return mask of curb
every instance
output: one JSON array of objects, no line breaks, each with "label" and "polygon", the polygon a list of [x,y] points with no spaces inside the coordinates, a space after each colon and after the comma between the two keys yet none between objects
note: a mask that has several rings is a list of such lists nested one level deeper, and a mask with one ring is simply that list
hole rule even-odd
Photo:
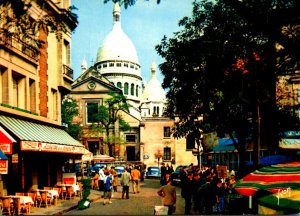
[{"label": "curb", "polygon": [[[72,210],[77,208],[78,206],[78,204],[74,204],[76,205],[71,206],[68,208],[57,212],[52,215],[61,215]],[[101,199],[101,196],[98,196],[93,198],[89,200],[91,200],[91,203],[97,200]]]}]

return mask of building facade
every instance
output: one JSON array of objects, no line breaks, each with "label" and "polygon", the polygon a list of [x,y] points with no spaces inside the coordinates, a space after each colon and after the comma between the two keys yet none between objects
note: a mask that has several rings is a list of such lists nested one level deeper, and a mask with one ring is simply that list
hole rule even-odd
[{"label": "building facade", "polygon": [[[40,28],[35,36],[44,43],[39,47],[35,46],[28,39],[5,33],[5,29],[1,30],[0,45],[0,127],[5,132],[0,135],[0,147],[8,158],[8,173],[1,176],[0,193],[5,194],[12,194],[16,191],[27,191],[33,188],[41,188],[45,186],[52,186],[61,180],[61,168],[65,162],[81,157],[84,151],[83,145],[68,135],[61,126],[61,99],[71,91],[71,85],[73,81],[73,71],[70,64],[71,33],[77,25],[77,21],[71,16],[68,9],[70,5],[69,0],[59,1],[52,0],[40,5],[33,1],[29,11],[29,19],[36,20],[42,18],[41,14],[54,16],[60,20],[65,27],[64,31],[51,32],[49,28]],[[4,28],[6,20],[4,15],[13,16],[9,6],[1,8],[1,27]],[[11,137],[11,142],[7,142],[7,136]]]}]

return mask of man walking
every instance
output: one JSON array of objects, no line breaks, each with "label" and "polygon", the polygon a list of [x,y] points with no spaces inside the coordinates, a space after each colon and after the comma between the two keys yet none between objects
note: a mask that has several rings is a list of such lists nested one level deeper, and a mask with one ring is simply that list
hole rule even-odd
[{"label": "man walking", "polygon": [[138,194],[140,191],[140,187],[139,183],[140,177],[140,172],[137,168],[137,166],[135,166],[133,170],[132,169],[131,174],[132,181],[133,191],[134,195],[137,191]]},{"label": "man walking", "polygon": [[162,197],[162,202],[164,206],[168,207],[168,215],[172,215],[173,214],[176,202],[176,187],[174,186],[172,186],[172,182],[170,178],[167,182],[167,185],[162,186],[158,191],[157,190],[158,195]]},{"label": "man walking", "polygon": [[125,169],[121,176],[121,181],[120,181],[122,188],[122,199],[124,199],[124,194],[126,194],[126,199],[129,199],[129,192],[130,180],[131,176],[130,173],[129,173],[127,168],[125,168]]}]

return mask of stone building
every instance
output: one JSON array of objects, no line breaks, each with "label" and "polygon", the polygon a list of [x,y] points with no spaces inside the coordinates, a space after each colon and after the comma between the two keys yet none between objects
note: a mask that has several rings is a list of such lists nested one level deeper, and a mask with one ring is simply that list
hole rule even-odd
[{"label": "stone building", "polygon": [[[0,135],[0,147],[8,159],[7,174],[1,175],[0,194],[13,194],[17,191],[27,191],[31,188],[43,188],[43,186],[52,186],[61,180],[61,168],[66,161],[73,160],[80,158],[84,151],[83,145],[65,132],[61,126],[61,99],[71,91],[71,85],[73,81],[73,71],[70,64],[71,33],[77,25],[77,21],[71,16],[68,9],[70,5],[69,0],[59,1],[52,0],[44,2],[42,6],[33,1],[30,10],[30,19],[35,20],[39,19],[42,15],[50,14],[60,19],[66,28],[64,32],[60,31],[53,33],[45,28],[41,28],[36,36],[44,42],[40,48],[32,44],[30,40],[8,34],[0,30],[0,127],[2,131]],[[1,28],[6,25],[5,15],[12,15],[9,5],[1,8]]]}]

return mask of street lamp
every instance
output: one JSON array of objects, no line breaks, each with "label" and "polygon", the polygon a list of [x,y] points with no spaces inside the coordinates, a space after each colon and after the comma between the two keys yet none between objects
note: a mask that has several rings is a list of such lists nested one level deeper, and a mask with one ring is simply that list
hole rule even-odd
[{"label": "street lamp", "polygon": [[203,132],[200,128],[199,131],[200,132],[196,135],[195,140],[196,143],[194,144],[197,146],[195,146],[197,150],[197,154],[198,164],[201,171],[202,168],[202,161],[201,156],[203,152],[203,148],[202,144],[203,138]]}]

